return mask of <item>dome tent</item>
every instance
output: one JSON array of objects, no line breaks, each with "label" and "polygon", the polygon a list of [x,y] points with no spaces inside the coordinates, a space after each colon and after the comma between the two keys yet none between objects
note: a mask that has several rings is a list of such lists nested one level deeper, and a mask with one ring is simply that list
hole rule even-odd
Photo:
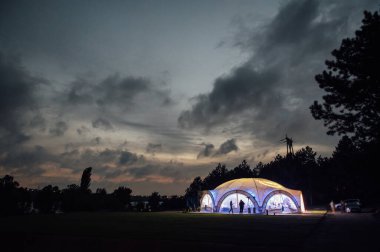
[{"label": "dome tent", "polygon": [[305,211],[304,206],[302,192],[298,190],[289,189],[275,182],[261,178],[242,178],[228,181],[220,185],[213,190],[203,191],[203,194],[201,198],[201,212],[228,212],[230,209],[230,203],[232,202],[234,212],[238,212],[238,205],[241,199],[245,203],[243,212],[263,213],[267,210],[270,212],[277,212],[281,211],[286,213],[301,212]]}]

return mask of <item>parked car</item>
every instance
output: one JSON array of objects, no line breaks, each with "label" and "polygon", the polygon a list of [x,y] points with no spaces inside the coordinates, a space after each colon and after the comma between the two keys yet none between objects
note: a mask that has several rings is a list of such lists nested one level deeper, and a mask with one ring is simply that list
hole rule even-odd
[{"label": "parked car", "polygon": [[361,212],[361,203],[359,199],[348,199],[350,200],[346,200],[344,201],[345,207],[345,212],[349,213],[350,212]]},{"label": "parked car", "polygon": [[335,204],[335,208],[337,211],[341,211],[342,207],[346,213],[355,212],[361,212],[361,203],[359,199],[348,199],[343,201],[343,207],[341,203]]}]

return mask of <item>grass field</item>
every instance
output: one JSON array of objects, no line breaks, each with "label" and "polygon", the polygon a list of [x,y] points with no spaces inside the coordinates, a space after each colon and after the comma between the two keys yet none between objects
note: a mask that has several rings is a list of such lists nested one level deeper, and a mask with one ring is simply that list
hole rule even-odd
[{"label": "grass field", "polygon": [[161,213],[78,213],[55,215],[39,215],[4,217],[0,218],[2,251],[144,251],[186,251],[215,250],[230,251],[234,250],[245,251],[256,249],[263,251],[287,251],[292,250],[297,251],[304,248],[324,220],[323,214],[276,216],[252,215],[200,214],[188,214],[173,212],[163,212]]}]

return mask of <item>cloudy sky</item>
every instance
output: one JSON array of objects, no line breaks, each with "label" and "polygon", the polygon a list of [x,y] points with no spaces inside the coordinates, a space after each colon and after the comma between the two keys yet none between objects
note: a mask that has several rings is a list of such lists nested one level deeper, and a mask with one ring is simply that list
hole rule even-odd
[{"label": "cloudy sky", "polygon": [[185,189],[195,176],[206,176],[219,161],[232,168],[245,158],[252,167],[259,161],[267,162],[277,154],[284,154],[287,150],[279,140],[287,134],[295,140],[295,150],[308,145],[324,157],[330,155],[337,141],[336,137],[327,136],[322,122],[313,120],[308,107],[323,95],[313,77],[324,69],[324,62],[344,37],[351,37],[360,26],[363,10],[379,10],[379,1],[336,0],[332,1],[295,0],[291,1],[278,0],[152,1],[49,1],[12,0],[0,2],[0,176],[10,174],[24,186],[33,187],[55,184],[61,187],[79,182],[82,170],[89,166],[93,167],[92,188],[105,187],[110,191],[121,185],[130,187],[135,194],[149,194],[155,190],[163,194],[183,194]]}]

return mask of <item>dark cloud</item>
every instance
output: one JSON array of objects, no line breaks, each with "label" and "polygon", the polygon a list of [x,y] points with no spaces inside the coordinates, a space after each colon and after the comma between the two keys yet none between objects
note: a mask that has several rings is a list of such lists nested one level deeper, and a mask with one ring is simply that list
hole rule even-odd
[{"label": "dark cloud", "polygon": [[135,163],[130,165],[129,167],[125,167],[114,169],[110,169],[105,172],[105,178],[111,179],[119,177],[127,177],[133,179],[142,179],[145,181],[157,182],[156,179],[160,180],[175,181],[185,179],[190,179],[202,172],[204,173],[206,170],[204,166],[186,166],[182,163],[175,162],[171,161],[167,163],[163,163],[158,161],[149,161],[145,160],[145,163],[138,162],[136,158],[138,156],[132,153],[132,155],[128,154],[126,155],[130,158],[131,155]]},{"label": "dark cloud", "polygon": [[164,174],[169,175],[167,174],[174,175],[178,175],[178,169],[176,169],[172,167],[164,167],[163,168],[161,164],[156,164],[150,163],[152,164],[147,164],[143,166],[133,167],[126,169],[120,169],[109,172],[106,175],[107,178],[113,178],[121,176],[127,176],[136,179],[141,179],[150,180],[149,177],[155,175],[164,176]]},{"label": "dark cloud", "polygon": [[33,127],[41,124],[43,120],[42,117],[38,118],[30,116],[29,115],[34,112],[38,112],[38,100],[36,96],[39,84],[46,82],[42,79],[31,76],[21,64],[19,59],[17,58],[5,55],[0,51],[0,113],[1,117],[0,122],[0,151],[4,151],[9,150],[18,145],[24,142],[30,138],[26,132],[26,129],[29,123]]},{"label": "dark cloud", "polygon": [[159,151],[161,151],[162,147],[162,144],[158,144],[148,143],[147,147],[146,148],[146,152],[149,153],[154,154]]},{"label": "dark cloud", "polygon": [[80,149],[76,148],[78,149],[73,149],[57,155],[58,163],[59,166],[64,167],[71,169],[75,171],[79,171],[85,167],[91,166],[94,167],[103,167],[110,163],[118,163],[121,154],[121,150],[109,149],[108,148],[101,150],[96,150],[85,148]]},{"label": "dark cloud", "polygon": [[98,105],[102,106],[110,104],[124,104],[125,107],[133,105],[133,98],[142,93],[151,91],[152,86],[149,80],[144,78],[127,77],[123,78],[120,77],[118,73],[113,75],[109,76],[104,80],[97,86],[95,87],[95,91],[99,96],[96,101]]},{"label": "dark cloud", "polygon": [[[307,68],[311,66],[309,61],[320,60],[322,64],[331,50],[338,45],[339,41],[347,34],[347,22],[350,15],[357,10],[357,6],[353,6],[351,2],[343,4],[339,1],[335,2],[319,1],[314,0],[304,1],[291,1],[284,5],[277,15],[264,29],[262,33],[253,34],[248,43],[256,53],[254,61],[269,65],[275,64],[280,65],[286,64],[290,67],[294,67]],[[254,43],[253,40],[260,41],[259,43]],[[262,39],[257,38],[262,35]],[[298,86],[296,82],[292,84]],[[286,58],[283,54],[287,54]],[[346,11],[339,11],[342,9]]]},{"label": "dark cloud", "polygon": [[265,150],[261,153],[258,154],[257,157],[258,158],[260,159],[265,158],[270,151],[268,148],[267,150]]},{"label": "dark cloud", "polygon": [[[117,161],[117,157],[123,154],[118,150],[108,149],[106,149],[100,152],[95,152],[91,154],[94,155],[98,155],[97,159],[102,163],[113,162]],[[92,152],[88,152],[89,154]]]},{"label": "dark cloud", "polygon": [[145,158],[141,155],[138,155],[134,153],[127,151],[122,151],[120,155],[119,164],[125,165],[129,165],[134,164],[140,161],[143,161],[144,159]]},{"label": "dark cloud", "polygon": [[281,103],[281,98],[274,87],[278,79],[279,73],[272,69],[259,72],[254,70],[250,64],[246,64],[234,70],[232,74],[226,77],[219,78],[215,81],[213,90],[207,95],[200,95],[195,98],[196,103],[193,105],[192,109],[182,112],[178,120],[180,127],[184,128],[205,127],[217,126],[226,122],[226,118],[235,116],[248,109],[253,109],[255,114],[261,114],[261,107],[273,108]]},{"label": "dark cloud", "polygon": [[76,173],[80,173],[85,167],[92,166],[96,170],[96,174],[100,176],[105,176],[106,179],[109,179],[124,175],[126,174],[126,170],[138,166],[145,165],[146,161],[144,156],[136,153],[131,152],[127,151],[122,151],[118,149],[107,149],[102,150],[84,149],[74,149],[60,154],[55,156],[55,160],[58,160],[57,164],[61,167],[68,168],[72,170]]},{"label": "dark cloud", "polygon": [[42,131],[45,131],[47,123],[46,119],[42,116],[42,115],[38,114],[32,118],[29,124],[30,127],[32,128],[36,128]]},{"label": "dark cloud", "polygon": [[178,165],[174,166],[170,164],[155,163],[151,163],[143,166],[130,168],[125,170],[125,173],[138,179],[141,178],[146,178],[147,180],[151,180],[150,176],[160,176],[164,178],[174,179],[172,180],[180,179],[186,177],[186,175],[183,171],[183,167],[182,165]]},{"label": "dark cloud", "polygon": [[68,103],[72,105],[87,104],[91,104],[94,100],[92,95],[94,86],[85,78],[83,77],[77,77],[77,78],[72,84],[71,82],[71,87],[67,94],[67,99]]},{"label": "dark cloud", "polygon": [[26,175],[32,175],[36,176],[41,174],[43,171],[40,167],[41,164],[51,161],[55,161],[55,157],[49,153],[46,149],[41,146],[36,146],[30,150],[21,150],[9,152],[4,155],[0,160],[0,166],[3,166],[7,172],[11,173],[17,173],[21,172]]},{"label": "dark cloud", "polygon": [[150,98],[144,102],[147,104],[154,102],[160,105],[169,105],[173,103],[169,90],[162,89],[158,85],[154,85],[148,78],[129,76],[123,77],[116,73],[108,76],[101,81],[93,80],[87,76],[78,76],[76,80],[71,83],[71,87],[66,94],[66,104],[75,106],[82,105],[95,105],[100,109],[118,108],[122,110],[130,110],[139,105],[139,98],[148,97]]},{"label": "dark cloud", "polygon": [[238,147],[235,139],[230,139],[221,144],[217,151],[216,150],[215,156],[217,156],[227,154],[233,151],[238,151],[239,148]]},{"label": "dark cloud", "polygon": [[77,129],[78,136],[79,135],[84,135],[90,132],[90,129],[85,126],[81,126],[81,127]]},{"label": "dark cloud", "polygon": [[215,147],[213,144],[209,143],[203,143],[201,144],[205,147],[198,153],[197,158],[198,159],[208,157],[219,156],[227,154],[233,151],[237,151],[240,149],[239,148],[236,143],[236,140],[234,139],[231,139],[227,140],[220,145],[218,149],[215,149]]},{"label": "dark cloud", "polygon": [[115,169],[108,169],[105,173],[105,177],[108,179],[113,179],[122,177],[126,177],[132,179],[136,179],[139,181],[148,181],[156,183],[165,182],[163,183],[170,182],[177,183],[180,181],[187,181],[192,179],[196,176],[208,174],[208,169],[210,165],[186,165],[182,163],[171,160],[170,162],[162,162],[155,160],[156,161],[150,160],[152,161],[145,160],[145,163],[137,163],[128,167],[123,167]]},{"label": "dark cloud", "polygon": [[158,162],[156,163],[149,163],[142,166],[128,168],[123,170],[117,170],[112,172],[108,174],[109,177],[126,176],[147,181],[156,182],[159,180],[165,181],[171,183],[178,183],[181,181],[186,181],[186,183],[191,180],[196,176],[202,176],[207,174],[211,168],[216,166],[218,164],[196,165],[185,165],[182,163],[171,162],[165,163]]},{"label": "dark cloud", "polygon": [[251,55],[245,63],[232,70],[230,74],[217,78],[210,93],[199,95],[192,99],[193,103],[191,109],[183,111],[178,118],[178,126],[187,129],[198,128],[210,131],[222,128],[227,132],[233,130],[239,129],[261,139],[269,141],[277,141],[287,132],[304,141],[314,142],[325,141],[321,136],[325,135],[321,124],[313,120],[308,109],[313,100],[319,97],[321,92],[314,80],[314,75],[322,71],[324,62],[329,56],[330,51],[339,46],[341,40],[351,32],[358,27],[348,27],[348,20],[356,17],[355,22],[359,25],[363,10],[358,10],[358,4],[352,3],[309,0],[298,1],[293,0],[283,5],[273,19],[259,27],[243,29],[245,33],[249,32],[249,35],[239,37],[236,44]]},{"label": "dark cloud", "polygon": [[[106,175],[107,178],[114,176],[122,175],[126,164],[130,169],[135,165],[144,165],[145,159],[143,155],[139,155],[128,151],[123,151],[116,149],[92,150],[94,149],[73,149],[59,154],[55,154],[41,146],[36,146],[31,149],[21,149],[4,154],[0,157],[0,169],[10,174],[20,173],[28,175],[38,176],[46,172],[42,167],[45,165],[58,167],[58,169],[63,168],[71,170],[75,174],[79,174],[86,167],[91,166],[97,169],[97,175]],[[108,164],[122,165],[118,169],[116,173],[108,171]],[[95,141],[100,140],[95,137]]]},{"label": "dark cloud", "polygon": [[156,174],[157,174],[159,170],[159,166],[149,165],[148,165],[141,167],[137,167],[131,168],[127,170],[128,174],[133,176],[135,178],[143,178],[149,175]]},{"label": "dark cloud", "polygon": [[63,136],[68,129],[68,127],[67,123],[63,121],[59,121],[58,123],[57,121],[54,127],[49,129],[49,131],[50,135],[55,136]]},{"label": "dark cloud", "polygon": [[204,148],[198,153],[197,158],[200,159],[200,158],[212,156],[213,153],[215,148],[214,149],[214,145],[210,143],[203,143]]},{"label": "dark cloud", "polygon": [[[269,25],[266,35],[266,43],[273,43],[268,45],[268,47],[277,46],[277,44],[293,44],[298,42],[304,39],[305,34],[310,32],[311,25],[311,21],[317,16],[318,12],[318,1],[314,0],[309,0],[305,1],[291,1],[285,5]],[[276,43],[276,45],[272,44]]]},{"label": "dark cloud", "polygon": [[114,170],[110,169],[105,171],[104,177],[107,179],[113,179],[118,177],[121,176],[127,175],[127,173],[125,169],[118,168],[120,169]]},{"label": "dark cloud", "polygon": [[113,128],[112,124],[107,120],[103,118],[97,118],[96,120],[92,121],[92,124],[93,128],[98,128],[104,130],[112,130]]},{"label": "dark cloud", "polygon": [[102,140],[101,137],[96,137],[90,141],[98,145],[100,144]]}]

